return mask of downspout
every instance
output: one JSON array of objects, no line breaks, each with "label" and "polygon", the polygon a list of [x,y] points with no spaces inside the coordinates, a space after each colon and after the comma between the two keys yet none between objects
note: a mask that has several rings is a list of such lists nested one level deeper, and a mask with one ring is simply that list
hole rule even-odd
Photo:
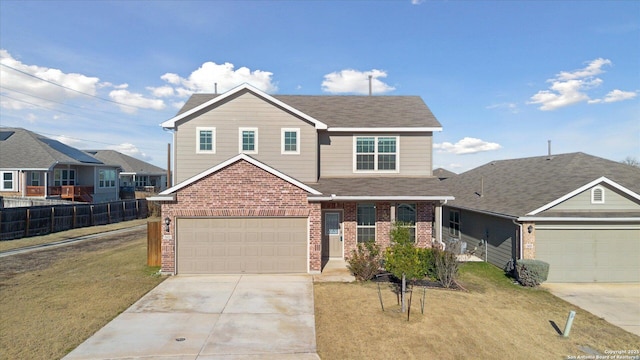
[{"label": "downspout", "polygon": [[513,224],[519,227],[519,259],[523,259],[523,228],[521,223],[515,222],[517,221],[516,219],[512,219]]},{"label": "downspout", "polygon": [[443,214],[443,210],[442,212],[443,205],[447,204],[448,200],[447,199],[443,200],[441,200],[441,204],[438,208],[439,221],[438,224],[438,234],[437,239],[436,239],[444,251],[445,247],[445,243],[442,240],[442,236],[443,230],[442,232]]}]

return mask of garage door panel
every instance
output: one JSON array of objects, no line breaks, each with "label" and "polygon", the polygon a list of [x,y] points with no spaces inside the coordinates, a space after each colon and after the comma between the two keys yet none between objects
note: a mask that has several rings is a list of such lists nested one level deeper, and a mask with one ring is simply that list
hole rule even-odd
[{"label": "garage door panel", "polygon": [[536,234],[536,258],[548,262],[550,266],[548,282],[640,282],[640,229],[591,229],[587,230],[571,229],[537,229]]},{"label": "garage door panel", "polygon": [[220,218],[204,219],[178,219],[177,254],[177,272],[185,274],[192,273],[276,273],[307,272],[307,218]]}]

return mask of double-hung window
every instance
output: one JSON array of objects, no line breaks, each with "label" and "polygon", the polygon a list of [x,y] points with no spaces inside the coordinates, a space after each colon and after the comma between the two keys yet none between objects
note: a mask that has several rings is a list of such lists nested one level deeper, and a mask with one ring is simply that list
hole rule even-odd
[{"label": "double-hung window", "polygon": [[282,128],[281,131],[281,154],[300,154],[300,128]]},{"label": "double-hung window", "polygon": [[396,209],[396,221],[400,222],[404,226],[408,227],[411,235],[412,239],[416,240],[416,217],[417,211],[416,204],[407,204],[403,203],[398,205]]},{"label": "double-hung window", "polygon": [[116,183],[116,171],[114,170],[104,169],[100,169],[99,172],[99,187],[102,188],[111,188],[115,187]]},{"label": "double-hung window", "polygon": [[449,215],[449,234],[454,237],[459,237],[460,235],[460,212],[456,210],[450,210]]},{"label": "double-hung window", "polygon": [[197,141],[196,153],[208,153],[215,154],[216,150],[216,127],[197,127],[196,130]]},{"label": "double-hung window", "polygon": [[252,154],[258,153],[258,128],[239,128],[239,152]]},{"label": "double-hung window", "polygon": [[30,173],[30,186],[40,186],[40,173],[35,171]]},{"label": "double-hung window", "polygon": [[356,136],[354,139],[354,172],[398,172],[398,136]]},{"label": "double-hung window", "polygon": [[364,204],[357,204],[357,242],[375,241],[376,219],[376,213],[375,204],[366,203]]},{"label": "double-hung window", "polygon": [[14,191],[16,190],[15,177],[15,173],[12,171],[8,171],[4,172],[0,172],[1,177],[0,190],[7,191]]}]

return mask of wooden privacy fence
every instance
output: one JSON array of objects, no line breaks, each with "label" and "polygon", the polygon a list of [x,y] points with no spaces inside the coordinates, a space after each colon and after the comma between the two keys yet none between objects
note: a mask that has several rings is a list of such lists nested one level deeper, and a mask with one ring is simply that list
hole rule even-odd
[{"label": "wooden privacy fence", "polygon": [[162,223],[159,221],[147,222],[147,266],[161,266],[161,253]]},{"label": "wooden privacy fence", "polygon": [[0,241],[18,239],[26,237],[42,235],[76,228],[114,223],[148,217],[148,208],[146,199],[138,199],[94,204],[79,204],[21,207],[0,209]]}]

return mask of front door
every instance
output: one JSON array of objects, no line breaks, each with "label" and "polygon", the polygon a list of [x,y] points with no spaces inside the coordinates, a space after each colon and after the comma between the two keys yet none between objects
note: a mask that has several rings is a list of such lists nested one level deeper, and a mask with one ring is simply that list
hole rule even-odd
[{"label": "front door", "polygon": [[343,258],[343,244],[341,224],[342,224],[342,213],[338,211],[329,211],[324,213],[323,245],[323,256],[334,258]]}]

